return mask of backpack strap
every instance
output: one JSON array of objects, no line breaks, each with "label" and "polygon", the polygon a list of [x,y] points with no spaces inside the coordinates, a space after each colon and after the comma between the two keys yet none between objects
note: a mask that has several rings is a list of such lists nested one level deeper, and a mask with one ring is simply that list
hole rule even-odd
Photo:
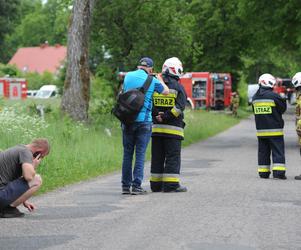
[{"label": "backpack strap", "polygon": [[143,85],[140,89],[140,90],[144,95],[145,93],[148,89],[149,88],[152,81],[153,77],[152,75],[148,75],[148,76]]}]

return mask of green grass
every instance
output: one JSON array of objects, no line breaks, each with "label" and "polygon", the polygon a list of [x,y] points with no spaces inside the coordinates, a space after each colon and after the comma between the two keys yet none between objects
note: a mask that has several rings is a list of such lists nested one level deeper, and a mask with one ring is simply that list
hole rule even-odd
[{"label": "green grass", "polygon": [[[122,155],[122,150],[121,131],[119,123],[109,115],[101,115],[87,126],[79,123],[75,123],[66,117],[63,117],[58,110],[59,102],[49,103],[50,107],[45,117],[45,122],[36,126],[32,124],[41,119],[35,116],[34,105],[31,100],[26,102],[5,102],[4,107],[11,107],[10,110],[13,114],[2,117],[2,121],[10,119],[14,125],[3,122],[0,131],[0,148],[3,149],[20,143],[27,144],[35,137],[45,137],[49,139],[51,144],[51,152],[42,162],[37,171],[42,175],[43,181],[43,185],[39,193],[43,193],[66,185],[109,173],[121,169]],[[185,112],[185,123],[186,121],[184,146],[212,136],[238,123],[241,118],[235,118],[228,114],[223,113],[209,112],[199,110],[193,111],[189,110]],[[246,111],[240,110],[238,115],[242,118],[250,114]],[[147,151],[147,159],[150,159],[150,145]],[[0,112],[0,122],[4,111]],[[16,119],[16,115],[20,115],[21,119]],[[8,128],[12,130],[10,133],[7,132]]]}]

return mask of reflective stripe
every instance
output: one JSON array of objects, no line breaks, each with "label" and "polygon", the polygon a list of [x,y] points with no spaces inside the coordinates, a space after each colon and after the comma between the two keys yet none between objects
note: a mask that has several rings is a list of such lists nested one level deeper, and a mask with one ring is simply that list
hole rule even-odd
[{"label": "reflective stripe", "polygon": [[176,98],[177,97],[177,93],[171,93],[171,89],[168,95],[166,95],[160,94],[156,92],[154,92],[153,97],[163,97],[172,98]]},{"label": "reflective stripe", "polygon": [[270,169],[268,168],[258,168],[258,172],[270,172]]},{"label": "reflective stripe", "polygon": [[283,171],[287,170],[286,169],[286,167],[284,166],[280,166],[278,165],[276,166],[277,165],[273,166],[272,170]]},{"label": "reflective stripe", "polygon": [[280,136],[284,135],[283,130],[284,129],[264,129],[262,130],[257,130],[257,131],[256,135],[259,136]]},{"label": "reflective stripe", "polygon": [[151,176],[150,179],[150,181],[155,182],[162,182],[163,178],[164,177],[157,177]]},{"label": "reflective stripe", "polygon": [[265,102],[253,103],[254,107],[274,107],[277,105],[273,102],[275,101],[271,102]]},{"label": "reflective stripe", "polygon": [[161,173],[151,173],[150,181],[155,182],[162,182],[163,176],[163,174]]},{"label": "reflective stripe", "polygon": [[161,177],[162,179],[163,174],[161,173],[151,173],[151,176],[156,177]]},{"label": "reflective stripe", "polygon": [[163,177],[163,182],[178,182],[176,183],[180,182],[180,179],[175,177]]},{"label": "reflective stripe", "polygon": [[257,105],[259,103],[270,103],[268,104],[273,103],[275,104],[274,100],[272,99],[256,99],[258,100],[254,100],[252,103],[253,105]]},{"label": "reflective stripe", "polygon": [[166,173],[161,176],[166,177],[174,177],[179,178],[180,175],[178,174],[172,174],[170,173],[166,174]]},{"label": "reflective stripe", "polygon": [[158,124],[153,124],[152,131],[154,133],[164,133],[168,134],[177,135],[184,137],[184,132],[183,128],[178,127],[170,125]]},{"label": "reflective stripe", "polygon": [[273,163],[273,166],[285,166],[285,164],[283,163]]},{"label": "reflective stripe", "polygon": [[182,113],[181,109],[178,109],[178,108],[174,106],[171,110],[171,113],[176,117],[177,117]]}]

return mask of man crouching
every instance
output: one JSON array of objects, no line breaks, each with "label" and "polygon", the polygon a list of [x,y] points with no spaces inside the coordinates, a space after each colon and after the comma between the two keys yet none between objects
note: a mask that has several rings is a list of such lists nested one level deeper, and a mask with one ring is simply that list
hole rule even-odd
[{"label": "man crouching", "polygon": [[48,140],[43,138],[41,139],[34,139],[30,144],[24,145],[17,145],[4,151],[0,152],[0,218],[15,218],[24,216],[24,213],[20,212],[17,207],[22,204],[31,212],[36,208],[34,204],[27,201],[40,187],[42,183],[41,175],[36,174],[36,170],[42,159],[49,154],[50,148]]}]

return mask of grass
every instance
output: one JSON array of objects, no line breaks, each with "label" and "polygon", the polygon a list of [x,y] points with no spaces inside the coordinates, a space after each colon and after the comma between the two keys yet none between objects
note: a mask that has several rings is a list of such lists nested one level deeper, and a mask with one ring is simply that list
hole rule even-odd
[{"label": "grass", "polygon": [[[43,104],[51,106],[45,116],[45,121],[41,121],[40,117],[36,116],[35,108],[37,104],[29,100],[25,102],[5,102],[0,116],[1,129],[0,130],[0,148],[4,149],[21,143],[26,144],[36,137],[45,137],[49,139],[51,144],[51,153],[43,160],[38,169],[43,178],[43,186],[39,193],[42,193],[70,184],[115,171],[121,169],[122,153],[122,146],[120,125],[117,121],[109,115],[101,114],[95,121],[88,125],[76,123],[67,118],[62,116],[58,110],[59,102],[54,102],[54,104]],[[195,111],[187,110],[185,114],[185,123],[186,121],[184,146],[212,136],[238,123],[241,118],[235,118],[228,114],[223,113],[209,112],[198,110]],[[239,116],[242,118],[250,114],[246,111],[240,110]],[[150,145],[147,151],[147,159],[150,159]],[[6,120],[10,122],[3,122]]]}]

